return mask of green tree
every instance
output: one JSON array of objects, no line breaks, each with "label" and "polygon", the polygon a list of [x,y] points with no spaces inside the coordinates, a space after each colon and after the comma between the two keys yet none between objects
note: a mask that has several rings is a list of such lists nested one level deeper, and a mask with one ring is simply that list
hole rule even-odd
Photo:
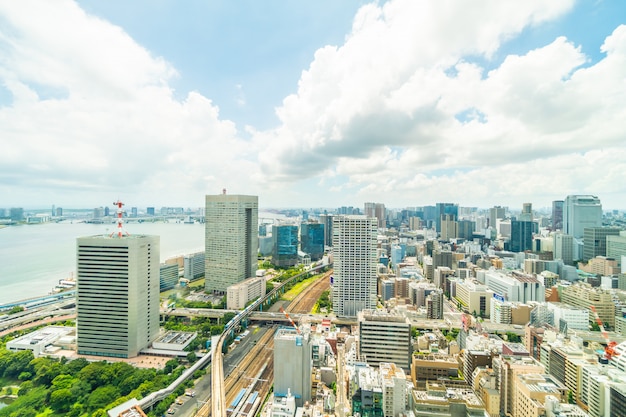
[{"label": "green tree", "polygon": [[120,394],[119,390],[117,387],[110,385],[105,385],[107,386],[102,386],[93,391],[89,396],[87,402],[89,409],[94,410],[102,409],[115,400]]},{"label": "green tree", "polygon": [[74,399],[71,390],[66,388],[64,388],[52,392],[50,396],[49,404],[53,411],[60,413],[65,413],[69,411],[74,403]]},{"label": "green tree", "polygon": [[189,352],[191,353],[187,354],[187,357],[186,357],[190,364],[192,364],[196,362],[197,360],[197,354],[196,356],[195,352]]}]

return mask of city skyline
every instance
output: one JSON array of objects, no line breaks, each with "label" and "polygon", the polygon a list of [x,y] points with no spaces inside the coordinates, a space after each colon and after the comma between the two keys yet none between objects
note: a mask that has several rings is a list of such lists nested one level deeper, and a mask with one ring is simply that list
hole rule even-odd
[{"label": "city skyline", "polygon": [[509,2],[485,1],[453,5],[435,1],[324,1],[293,5],[286,1],[258,4],[252,1],[196,3],[180,7],[178,3],[63,1],[52,4],[42,1],[0,3],[0,47],[4,52],[0,64],[0,135],[4,149],[0,158],[0,192],[6,207],[95,207],[109,194],[126,201],[142,201],[160,208],[175,201],[185,207],[202,207],[204,196],[228,189],[228,193],[258,195],[263,207],[337,207],[381,200],[389,207],[413,207],[451,200],[467,207],[507,206],[516,209],[528,201],[539,209],[571,194],[597,194],[605,210],[625,208],[626,185],[620,179],[626,167],[624,116],[626,112],[626,4],[617,0],[594,2],[557,1]]}]

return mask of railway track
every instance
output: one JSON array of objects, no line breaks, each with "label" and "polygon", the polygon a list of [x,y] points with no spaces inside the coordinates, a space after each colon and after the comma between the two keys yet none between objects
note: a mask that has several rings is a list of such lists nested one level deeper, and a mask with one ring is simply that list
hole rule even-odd
[{"label": "railway track", "polygon": [[[257,343],[231,373],[224,380],[226,403],[231,411],[226,410],[229,417],[254,417],[260,406],[269,393],[273,383],[274,369],[273,365],[274,359],[273,351],[275,326],[265,333]],[[329,288],[329,278],[333,271],[325,273],[310,286],[292,300],[285,310],[292,313],[309,314],[323,292]],[[195,415],[195,417],[207,417],[211,415],[211,396],[209,396],[204,404]],[[242,402],[248,402],[248,395],[253,392],[258,392],[258,397],[254,404],[242,406]],[[245,398],[240,396],[239,401],[235,401],[243,389],[246,393]],[[234,402],[238,403],[233,407]]]}]

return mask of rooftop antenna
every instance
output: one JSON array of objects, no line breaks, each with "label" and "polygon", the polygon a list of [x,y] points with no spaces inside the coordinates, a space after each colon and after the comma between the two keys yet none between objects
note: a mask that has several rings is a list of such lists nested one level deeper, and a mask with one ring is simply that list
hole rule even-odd
[{"label": "rooftop antenna", "polygon": [[[117,206],[117,236],[118,238],[122,238],[124,234],[129,235],[129,233],[124,231],[123,228],[123,218],[122,220],[123,213],[122,206],[124,205],[119,199],[115,202],[112,203]],[[110,235],[111,238],[115,233],[115,232]]]},{"label": "rooftop antenna", "polygon": [[226,188],[223,188],[222,190],[222,194],[225,195],[226,195],[227,191]]}]

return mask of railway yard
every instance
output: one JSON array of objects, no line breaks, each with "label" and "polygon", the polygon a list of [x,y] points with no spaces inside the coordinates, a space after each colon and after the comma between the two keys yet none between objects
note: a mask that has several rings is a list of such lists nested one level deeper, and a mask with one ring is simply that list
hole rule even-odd
[{"label": "railway yard", "polygon": [[[253,330],[261,334],[252,347],[238,363],[228,366],[225,361],[225,366],[233,369],[224,369],[226,377],[224,382],[228,417],[242,416],[247,417],[253,417],[258,411],[270,392],[273,382],[273,360],[274,334],[277,328],[276,324],[268,326],[260,326]],[[310,313],[323,292],[329,289],[329,278],[332,272],[327,272],[306,288],[285,306],[285,301],[281,302],[286,316],[290,313],[305,314]],[[195,417],[206,417],[211,415],[211,397],[198,402],[203,404],[196,413]],[[270,311],[276,311],[280,309],[279,302]]]}]

